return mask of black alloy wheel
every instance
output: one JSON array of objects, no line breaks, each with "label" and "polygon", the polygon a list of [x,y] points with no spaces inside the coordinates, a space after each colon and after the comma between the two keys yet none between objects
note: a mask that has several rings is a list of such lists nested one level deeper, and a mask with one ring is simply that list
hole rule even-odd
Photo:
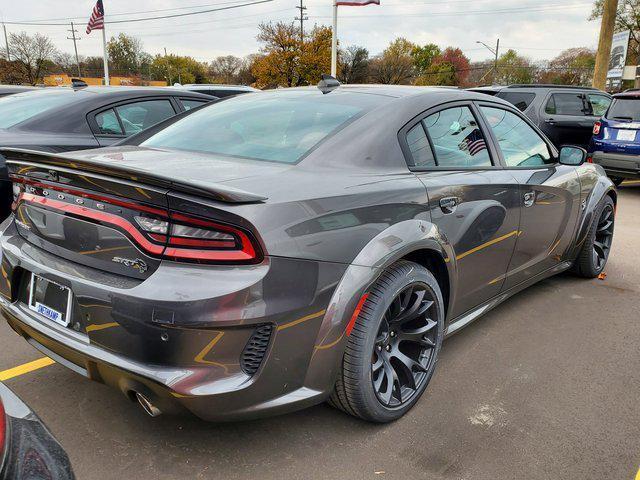
[{"label": "black alloy wheel", "polygon": [[607,262],[613,240],[614,222],[614,206],[610,203],[606,203],[603,209],[598,222],[593,245],[594,264],[598,270],[602,271]]},{"label": "black alloy wheel", "polygon": [[444,333],[444,303],[439,283],[431,272],[423,266],[413,262],[402,260],[389,267],[368,290],[368,294],[348,338],[340,371],[334,390],[329,400],[331,405],[359,418],[374,422],[383,423],[398,419],[414,406],[426,389],[434,372]]},{"label": "black alloy wheel", "polygon": [[435,358],[434,354],[437,338],[437,322],[432,319],[436,305],[433,296],[424,283],[418,282],[408,286],[397,295],[385,313],[378,331],[371,362],[373,387],[379,400],[384,406],[393,408],[398,407],[410,400],[420,388],[425,379],[431,363]]}]

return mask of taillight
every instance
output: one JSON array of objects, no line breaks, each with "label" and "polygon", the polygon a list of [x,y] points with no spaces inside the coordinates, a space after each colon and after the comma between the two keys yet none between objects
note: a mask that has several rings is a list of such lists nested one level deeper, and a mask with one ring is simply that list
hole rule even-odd
[{"label": "taillight", "polygon": [[0,465],[1,467],[3,455],[7,441],[7,427],[6,416],[3,404],[0,398]]},{"label": "taillight", "polygon": [[[151,255],[172,260],[203,263],[256,263],[262,259],[262,253],[253,235],[241,228],[228,224],[189,215],[100,195],[37,183],[14,177],[14,202],[12,206],[14,211],[22,201],[116,228],[124,233],[142,250]],[[62,194],[51,195],[51,191]],[[77,198],[68,198],[70,194]]]},{"label": "taillight", "polygon": [[593,127],[593,135],[599,135],[601,128],[601,123],[600,121],[596,121]]},{"label": "taillight", "polygon": [[589,154],[586,158],[586,162],[589,163],[593,163],[593,159],[592,155]]}]

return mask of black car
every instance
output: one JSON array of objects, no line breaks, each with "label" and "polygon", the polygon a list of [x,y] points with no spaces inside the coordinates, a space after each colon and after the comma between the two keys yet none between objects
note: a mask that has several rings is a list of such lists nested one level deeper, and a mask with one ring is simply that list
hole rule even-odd
[{"label": "black car", "polygon": [[0,85],[0,97],[6,96],[29,91],[36,90],[39,88],[37,87],[17,85]]},{"label": "black car", "polygon": [[366,420],[385,422],[397,419],[418,402],[434,371],[442,341],[512,295],[549,276],[569,270],[585,278],[596,278],[604,269],[612,244],[617,193],[601,166],[585,162],[585,150],[566,146],[559,151],[516,107],[501,99],[466,91],[402,86],[340,86],[326,81],[317,88],[282,89],[239,96],[195,110],[136,144],[59,154],[2,148],[15,187],[14,215],[0,234],[0,261],[5,282],[0,282],[0,312],[28,343],[85,377],[113,386],[152,415],[186,409],[207,420],[229,420],[278,414],[329,400],[336,407]]},{"label": "black car", "polygon": [[34,412],[7,387],[0,382],[0,480],[71,480],[75,478],[67,455],[62,447]]},{"label": "black car", "polygon": [[200,93],[220,99],[241,94],[252,93],[258,92],[259,90],[249,86],[239,85],[213,84],[184,84],[186,85],[175,84],[174,88]]},{"label": "black car", "polygon": [[[211,97],[193,92],[185,91],[178,92],[170,88],[130,87],[83,87],[77,88],[55,87],[34,90],[0,98],[0,147],[13,147],[52,152],[60,152],[109,146],[182,112],[212,101]],[[8,216],[11,200],[4,162],[0,158],[0,220]]]},{"label": "black car", "polygon": [[576,145],[586,148],[590,140],[594,124],[607,110],[611,102],[611,96],[607,93],[594,88],[557,85],[511,85],[507,86],[495,86],[477,87],[469,90],[494,96],[507,100],[528,116],[547,136],[558,148],[564,145]]}]

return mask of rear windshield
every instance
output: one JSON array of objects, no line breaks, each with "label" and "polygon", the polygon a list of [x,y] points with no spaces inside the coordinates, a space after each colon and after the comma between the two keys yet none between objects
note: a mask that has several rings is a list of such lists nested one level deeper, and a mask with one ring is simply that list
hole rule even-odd
[{"label": "rear windshield", "polygon": [[615,98],[609,109],[607,116],[608,119],[622,120],[627,121],[640,121],[640,98]]},{"label": "rear windshield", "polygon": [[496,96],[505,100],[511,103],[515,106],[521,111],[525,111],[529,106],[535,97],[535,93],[517,92],[499,92]]},{"label": "rear windshield", "polygon": [[21,123],[49,110],[65,104],[73,100],[73,97],[69,95],[70,91],[58,90],[53,89],[31,92],[20,93],[0,98],[0,128],[4,129],[9,128]]},{"label": "rear windshield", "polygon": [[334,92],[323,96],[319,91],[299,90],[295,91],[241,95],[203,108],[167,127],[143,142],[143,146],[181,149],[285,163],[295,163],[321,141],[385,100],[383,96]]}]

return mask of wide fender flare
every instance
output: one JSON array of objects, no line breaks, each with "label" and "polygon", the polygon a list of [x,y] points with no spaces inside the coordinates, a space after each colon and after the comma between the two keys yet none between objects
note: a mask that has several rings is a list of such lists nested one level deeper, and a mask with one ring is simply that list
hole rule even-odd
[{"label": "wide fender flare", "polygon": [[596,211],[605,196],[610,195],[612,191],[615,199],[617,196],[615,186],[611,180],[605,176],[600,176],[597,180],[586,201],[583,214],[579,225],[577,231],[575,246],[574,257],[577,256],[579,251],[587,237]]},{"label": "wide fender flare", "polygon": [[336,287],[327,308],[315,342],[314,349],[305,380],[305,386],[328,394],[332,391],[341,363],[347,339],[346,328],[361,298],[387,267],[411,253],[420,250],[430,250],[442,256],[447,268],[451,286],[456,274],[456,262],[452,247],[435,225],[428,221],[413,219],[394,224],[380,233],[367,244],[349,266]]}]

